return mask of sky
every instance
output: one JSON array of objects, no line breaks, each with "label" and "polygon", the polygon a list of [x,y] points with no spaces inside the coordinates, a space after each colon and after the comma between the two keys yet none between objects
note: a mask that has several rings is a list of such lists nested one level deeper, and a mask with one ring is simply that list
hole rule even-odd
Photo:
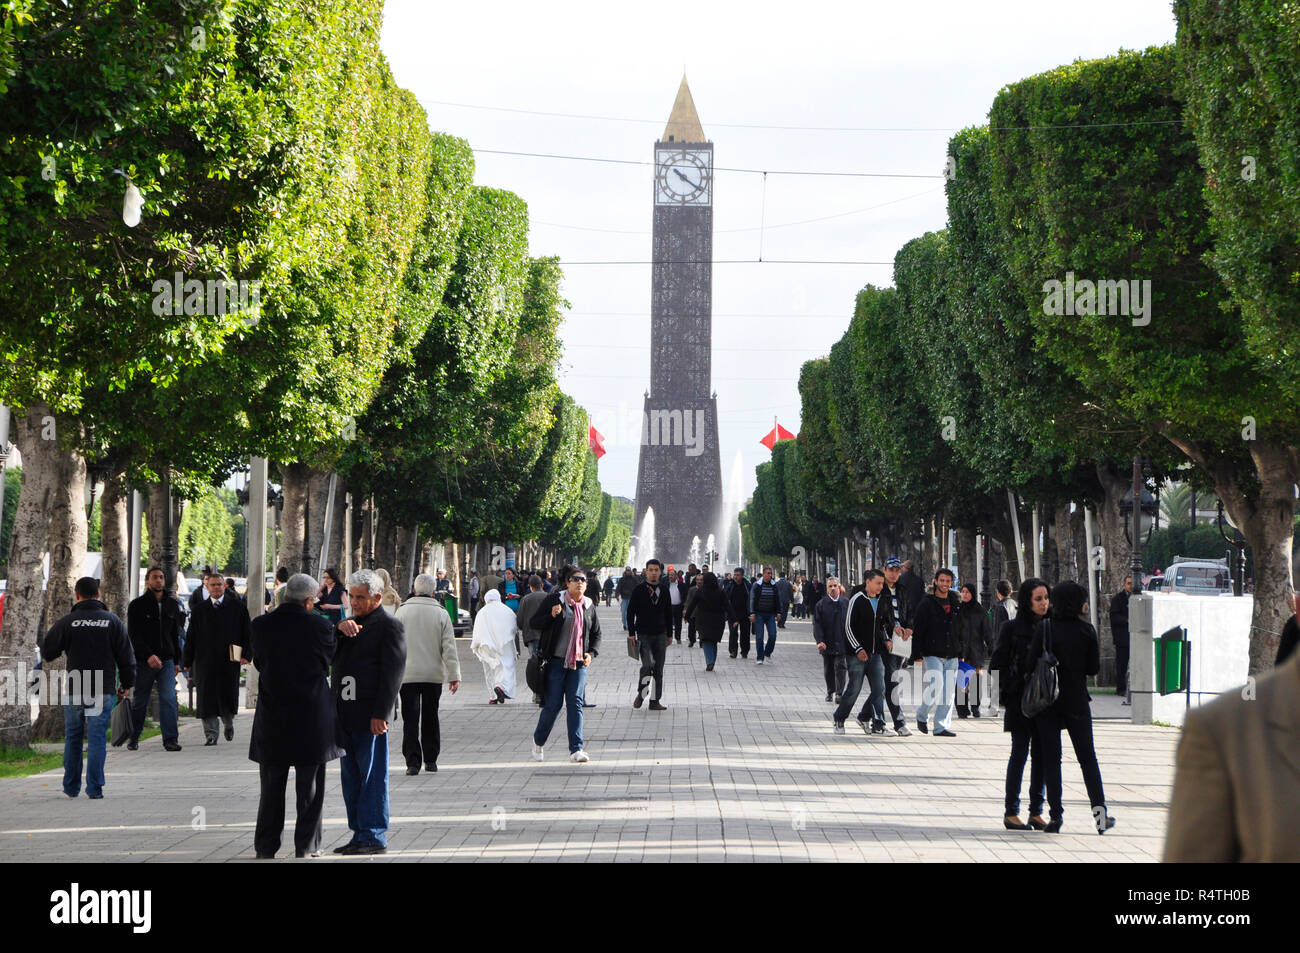
[{"label": "sky", "polygon": [[[1169,0],[910,2],[595,3],[387,0],[381,44],[398,82],[421,100],[433,129],[462,137],[476,150],[475,184],[512,190],[529,204],[531,255],[559,257],[565,273],[561,387],[589,412],[607,442],[599,476],[606,492],[634,498],[643,396],[649,384],[650,240],[654,141],[662,134],[682,77],[686,74],[705,134],[714,144],[713,386],[718,398],[724,495],[753,493],[755,466],[770,457],[759,441],[778,421],[798,432],[801,363],[825,354],[849,325],[856,293],[867,284],[892,285],[892,257],[906,241],[946,226],[943,180],[946,142],[958,129],[981,124],[1002,86],[1066,63],[1174,42],[1176,29]],[[505,151],[622,160],[614,163],[509,155]]]}]

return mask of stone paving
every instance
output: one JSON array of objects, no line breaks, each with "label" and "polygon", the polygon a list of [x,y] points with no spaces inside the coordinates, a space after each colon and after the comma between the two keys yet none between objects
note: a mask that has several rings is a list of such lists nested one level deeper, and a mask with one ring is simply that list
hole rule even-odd
[{"label": "stone paving", "polygon": [[[388,854],[371,858],[335,858],[328,850],[349,840],[336,762],[328,766],[323,859],[292,860],[293,787],[288,789],[288,824],[280,857],[294,863],[428,861],[966,861],[1041,862],[1156,861],[1161,854],[1178,730],[1130,724],[1114,696],[1098,696],[1094,706],[1096,744],[1115,829],[1103,838],[1094,833],[1081,775],[1064,740],[1065,828],[1059,836],[1002,829],[1002,786],[1009,743],[999,719],[953,720],[957,738],[869,738],[850,723],[846,736],[833,735],[820,665],[808,622],[791,619],[780,633],[773,665],[721,656],[715,672],[705,672],[701,648],[671,647],[666,668],[665,713],[631,708],[638,666],[625,654],[617,606],[599,610],[607,641],[589,679],[585,732],[590,764],[569,763],[561,714],[540,765],[529,758],[537,712],[521,679],[516,699],[503,707],[489,706],[483,674],[465,639],[458,640],[464,680],[457,696],[444,690],[441,715],[443,749],[437,774],[404,775],[400,723],[390,735],[391,822]],[[133,752],[110,747],[104,800],[68,799],[60,792],[61,771],[0,781],[0,862],[177,862],[250,860],[258,796],[258,767],[246,759],[252,712],[237,717],[235,742],[205,748],[197,719],[182,720],[180,753],[165,753],[155,737]],[[915,715],[906,681],[902,699],[912,728]]]}]

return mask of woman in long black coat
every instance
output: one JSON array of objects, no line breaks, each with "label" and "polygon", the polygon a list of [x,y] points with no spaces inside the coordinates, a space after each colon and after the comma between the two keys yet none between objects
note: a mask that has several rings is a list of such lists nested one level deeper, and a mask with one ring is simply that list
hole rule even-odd
[{"label": "woman in long black coat", "polygon": [[716,663],[717,647],[729,625],[735,618],[730,602],[720,586],[716,575],[710,571],[702,574],[699,585],[692,588],[687,598],[684,616],[695,623],[698,638],[704,653],[707,671],[712,671]]},{"label": "woman in long black coat", "polygon": [[[960,587],[960,602],[956,624],[962,660],[974,668],[966,689],[957,686],[955,704],[959,718],[980,717],[981,685],[981,675],[992,649],[992,634],[989,616],[977,599],[974,584],[966,583]],[[972,704],[969,696],[973,692],[975,697]]]},{"label": "woman in long black coat", "polygon": [[1107,811],[1100,771],[1094,748],[1087,677],[1098,673],[1100,664],[1099,639],[1093,626],[1083,618],[1087,605],[1087,592],[1077,582],[1064,581],[1051,590],[1052,610],[1049,618],[1036,627],[1028,656],[1028,672],[1032,670],[1046,649],[1057,658],[1059,698],[1034,720],[1044,764],[1043,772],[1052,819],[1044,830],[1058,833],[1063,823],[1060,731],[1067,730],[1083,775],[1098,833],[1103,834],[1116,823]]},{"label": "woman in long black coat", "polygon": [[[1043,762],[1039,739],[1030,720],[1021,712],[1021,698],[1026,678],[1031,669],[1028,664],[1028,655],[1036,624],[1047,615],[1049,604],[1049,590],[1046,581],[1035,577],[1024,581],[1018,591],[1018,615],[1002,625],[989,669],[1000,672],[999,701],[1004,710],[1004,731],[1011,733],[1012,745],[1006,772],[1004,826],[1010,830],[1046,829],[1048,822],[1041,816],[1044,799]],[[1030,822],[1027,826],[1019,818],[1020,790],[1026,758],[1032,758],[1030,770]]]}]

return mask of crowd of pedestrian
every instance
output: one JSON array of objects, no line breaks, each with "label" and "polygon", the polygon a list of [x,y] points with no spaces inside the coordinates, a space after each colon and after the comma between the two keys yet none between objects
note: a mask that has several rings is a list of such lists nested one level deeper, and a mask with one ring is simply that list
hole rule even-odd
[{"label": "crowd of pedestrian", "polygon": [[[985,608],[971,583],[954,590],[954,572],[941,567],[927,588],[910,563],[891,557],[850,590],[837,576],[785,578],[766,566],[752,579],[739,567],[723,579],[706,567],[668,568],[656,559],[600,582],[595,572],[569,566],[557,571],[470,575],[470,591],[478,595],[470,647],[483,668],[490,705],[504,705],[517,691],[517,660],[523,657],[538,714],[531,755],[539,762],[561,708],[565,708],[569,759],[586,763],[583,728],[587,674],[600,650],[602,634],[596,606],[618,599],[630,655],[641,663],[632,708],[666,712],[665,660],[687,625],[687,646],[701,645],[705,672],[715,672],[725,632],[730,656],[771,666],[786,617],[810,618],[835,734],[843,734],[866,684],[867,696],[854,720],[867,736],[911,736],[899,699],[901,669],[921,677],[914,727],[937,738],[954,738],[953,719],[1001,716],[1010,744],[1005,780],[1004,825],[1009,830],[1061,831],[1063,825],[1061,733],[1069,735],[1099,834],[1113,828],[1094,744],[1088,679],[1100,670],[1099,636],[1087,617],[1087,591],[1075,581],[1024,580],[1015,598],[1006,579],[997,583],[995,604]],[[89,798],[103,798],[106,737],[112,708],[134,690],[126,744],[137,749],[150,690],[158,686],[163,749],[179,752],[177,669],[192,679],[207,746],[234,740],[242,667],[254,663],[261,679],[248,756],[259,764],[261,791],[255,836],[256,856],[272,858],[281,845],[289,767],[295,770],[297,817],[294,840],[297,856],[319,855],[325,765],[337,759],[352,839],[335,852],[349,855],[383,853],[388,825],[388,731],[400,704],[407,775],[436,771],[442,744],[438,714],[443,685],[455,693],[462,682],[454,628],[444,602],[452,589],[445,572],[417,575],[409,597],[401,601],[384,570],[360,570],[345,582],[330,568],[320,583],[307,574],[278,573],[268,612],[253,620],[230,579],[210,568],[188,607],[166,598],[164,572],[152,566],[124,624],[101,603],[96,579],[79,579],[73,611],[55,623],[41,645],[44,660],[67,654],[69,669],[93,674],[93,688],[64,698],[66,731],[64,793],[77,798],[82,787],[82,740],[90,740],[84,785]],[[1129,578],[1108,605],[1121,692],[1127,684]],[[1299,600],[1280,641],[1279,667],[1295,652]],[[1044,664],[1055,669],[1056,689],[1040,703],[1026,687],[1040,684]],[[1025,764],[1029,764],[1029,821],[1019,819]]]}]

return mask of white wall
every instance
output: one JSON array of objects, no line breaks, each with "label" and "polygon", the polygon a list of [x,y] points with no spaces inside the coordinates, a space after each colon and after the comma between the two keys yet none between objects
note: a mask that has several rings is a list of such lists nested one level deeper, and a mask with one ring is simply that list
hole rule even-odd
[{"label": "white wall", "polygon": [[1193,596],[1174,593],[1144,593],[1130,599],[1130,673],[1132,697],[1132,723],[1147,724],[1157,721],[1178,725],[1183,723],[1187,702],[1185,694],[1161,696],[1155,693],[1153,638],[1178,625],[1186,628],[1191,646],[1191,706],[1213,701],[1213,693],[1239,690],[1246,682],[1249,659],[1249,636],[1253,597]]}]

